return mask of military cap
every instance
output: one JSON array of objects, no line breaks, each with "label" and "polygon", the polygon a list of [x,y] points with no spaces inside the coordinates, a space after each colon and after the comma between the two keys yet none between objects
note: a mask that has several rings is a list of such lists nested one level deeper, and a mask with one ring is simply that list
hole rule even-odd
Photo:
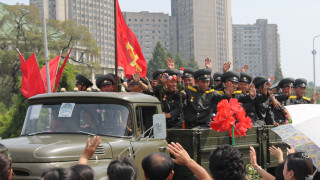
[{"label": "military cap", "polygon": [[166,69],[158,69],[154,71],[152,75],[153,79],[154,80],[159,79],[161,75],[161,73],[162,75],[165,70],[166,72]]},{"label": "military cap", "polygon": [[210,80],[210,78],[212,70],[210,68],[207,68],[198,70],[196,72],[195,71],[193,75],[196,80]]},{"label": "military cap", "polygon": [[213,80],[216,81],[221,81],[221,78],[222,74],[223,73],[217,72],[213,74]]},{"label": "military cap", "polygon": [[[114,78],[114,82],[116,79],[115,74],[113,73],[109,73],[106,75],[112,76]],[[122,82],[121,83],[121,84],[125,81],[123,79],[118,76],[118,81]]]},{"label": "military cap", "polygon": [[298,78],[300,79],[296,79],[294,83],[294,87],[301,87],[306,88],[307,84],[307,80],[303,78]]},{"label": "military cap", "polygon": [[240,82],[245,82],[250,84],[252,80],[252,76],[249,74],[245,72],[241,72],[240,75],[239,83]]},{"label": "military cap", "polygon": [[99,76],[96,80],[96,85],[99,89],[100,88],[103,86],[111,84],[113,85],[115,81],[113,77],[110,75],[101,75],[103,76]]},{"label": "military cap", "polygon": [[183,77],[184,78],[193,77],[193,73],[196,71],[192,68],[185,68],[183,74],[182,78]]},{"label": "military cap", "polygon": [[93,86],[93,83],[88,79],[82,75],[81,74],[77,74],[76,76],[76,80],[75,85],[82,84],[80,85],[85,85],[87,88]]},{"label": "military cap", "polygon": [[224,73],[223,72],[221,79],[222,82],[230,81],[233,82],[239,82],[240,74],[239,72],[235,71],[228,71]]},{"label": "military cap", "polygon": [[290,78],[285,78],[280,81],[278,86],[281,88],[283,88],[289,86],[293,86],[293,85],[295,81],[294,79],[289,77]]},{"label": "military cap", "polygon": [[179,70],[177,69],[168,69],[165,71],[163,72],[166,73],[170,76],[176,75],[176,77],[179,73]]},{"label": "military cap", "polygon": [[255,86],[257,88],[264,85],[268,80],[268,78],[264,76],[258,76],[257,78],[256,76],[252,82]]},{"label": "military cap", "polygon": [[[132,74],[130,80],[129,78],[127,82],[131,85],[138,85],[138,82],[137,82],[133,80],[133,76]],[[145,84],[148,85],[148,81],[144,78],[140,77],[140,81]]]}]

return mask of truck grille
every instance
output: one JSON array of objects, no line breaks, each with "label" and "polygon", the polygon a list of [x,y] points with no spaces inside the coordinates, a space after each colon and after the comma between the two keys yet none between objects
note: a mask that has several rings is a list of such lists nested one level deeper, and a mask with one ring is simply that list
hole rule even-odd
[{"label": "truck grille", "polygon": [[100,144],[96,150],[95,154],[98,155],[104,155],[105,154],[105,150],[103,146],[101,145]]}]

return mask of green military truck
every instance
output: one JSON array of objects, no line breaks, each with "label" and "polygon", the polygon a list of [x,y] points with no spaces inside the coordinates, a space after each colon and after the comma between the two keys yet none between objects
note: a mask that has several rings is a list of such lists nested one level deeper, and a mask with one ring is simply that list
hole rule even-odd
[{"label": "green military truck", "polygon": [[[165,118],[162,112],[160,102],[154,97],[138,93],[127,93],[123,92],[117,93],[91,92],[65,92],[37,95],[27,100],[28,108],[21,134],[19,138],[5,139],[0,142],[6,146],[12,154],[14,179],[40,179],[40,175],[43,169],[58,166],[64,167],[76,164],[84,147],[88,136],[100,135],[102,142],[93,156],[88,163],[95,171],[97,179],[107,179],[106,172],[108,164],[114,159],[120,156],[129,156],[134,159],[139,171],[139,179],[144,179],[141,162],[146,155],[156,152],[165,152],[167,143],[172,141],[181,143],[193,158],[207,170],[209,153],[220,144],[230,144],[231,140],[227,133],[215,132],[209,129],[188,130],[184,129],[166,129]],[[276,160],[271,157],[267,149],[271,145],[281,146],[285,151],[286,144],[267,127],[254,127],[248,131],[247,136],[236,139],[236,147],[244,154],[245,162],[249,164],[249,146],[251,145],[256,148],[259,164],[265,168],[272,169],[277,165]],[[175,179],[193,179],[192,173],[184,167],[175,166]]]}]

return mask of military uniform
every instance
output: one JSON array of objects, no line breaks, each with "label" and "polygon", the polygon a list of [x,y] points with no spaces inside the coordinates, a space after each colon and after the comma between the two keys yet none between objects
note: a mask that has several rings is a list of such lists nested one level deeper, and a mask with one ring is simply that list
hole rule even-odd
[{"label": "military uniform", "polygon": [[[180,93],[177,89],[173,91],[167,91],[169,90],[165,87],[164,87],[161,81],[159,81],[155,89],[154,94],[159,100],[161,103],[162,107],[162,111],[166,113],[170,113],[171,117],[166,119],[167,121],[167,127],[170,128],[175,128],[180,127],[180,123],[179,118],[181,114],[182,110],[182,108],[180,104],[180,97],[181,97]],[[170,69],[163,72],[166,73],[170,76],[177,76],[179,72],[179,70],[175,69]],[[181,86],[181,83],[179,83],[179,86]]]},{"label": "military uniform", "polygon": [[[252,122],[254,122],[255,116],[255,102],[246,102],[248,103],[243,103],[242,106],[246,112],[247,116],[249,116],[251,118]],[[252,80],[252,76],[250,74],[243,72],[242,73],[241,71],[240,76],[239,82],[244,82],[250,84]],[[248,90],[245,92],[241,92],[245,95],[249,95],[249,91]]]},{"label": "military uniform", "polygon": [[85,85],[86,89],[94,85],[93,84],[89,79],[88,79],[82,75],[81,74],[77,74],[76,76],[76,80],[75,85],[81,85],[81,89],[80,89],[81,91],[83,85],[84,87]]},{"label": "military uniform", "polygon": [[[224,88],[221,88],[223,89],[216,92],[222,96],[222,99],[228,99],[233,98],[238,99],[238,101],[244,104],[246,103],[250,103],[254,102],[254,99],[251,98],[249,94],[242,94],[242,92],[240,91],[234,91],[231,96],[232,97],[227,97],[227,95],[225,93]],[[229,81],[238,83],[239,82],[240,74],[239,72],[233,71],[228,71],[222,75],[221,80],[222,82],[226,82]],[[216,109],[214,109],[214,112],[216,112]]]},{"label": "military uniform", "polygon": [[[289,104],[310,104],[311,99],[304,96],[302,97],[294,96],[290,96],[289,99]],[[300,79],[296,79],[294,83],[294,88],[299,87],[306,88],[307,84],[307,80],[302,78],[298,78]]]},{"label": "military uniform", "polygon": [[[286,119],[286,115],[284,111],[286,105],[289,105],[289,101],[288,99],[289,97],[285,94],[279,94],[275,95],[276,100],[280,103],[281,106],[279,110],[274,108],[272,104],[272,110],[274,114],[275,118],[274,118],[277,123],[281,124],[285,123]],[[289,87],[287,86],[291,87],[293,86],[294,80],[293,78],[284,78],[279,82],[278,87],[280,88]]]},{"label": "military uniform", "polygon": [[[271,105],[269,99],[269,97],[264,94],[257,93],[257,95],[255,103],[255,113],[254,124],[257,125],[273,125],[274,123],[274,114],[273,114]],[[253,80],[253,84],[258,88],[265,85],[264,84],[269,80],[265,77],[257,77]]]},{"label": "military uniform", "polygon": [[[208,89],[205,91],[201,91],[198,86],[187,86],[183,92],[184,98],[185,107],[184,108],[184,118],[186,122],[186,126],[189,128],[199,127],[204,128],[209,128],[210,126],[212,112],[214,105],[216,105],[221,99],[221,95],[217,94],[214,89]],[[207,69],[202,69],[195,72],[193,77],[197,80],[201,80],[210,81],[211,71],[211,69],[205,68]]]}]

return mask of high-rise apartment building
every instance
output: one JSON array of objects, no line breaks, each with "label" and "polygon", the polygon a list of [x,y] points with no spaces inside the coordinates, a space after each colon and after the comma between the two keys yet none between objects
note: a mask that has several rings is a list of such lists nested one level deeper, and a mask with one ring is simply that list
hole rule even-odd
[{"label": "high-rise apartment building", "polygon": [[233,25],[233,60],[235,69],[240,68],[247,63],[249,66],[248,72],[253,76],[265,76],[270,77],[275,75],[276,68],[280,63],[280,43],[278,31],[276,24],[268,24],[268,21],[265,19],[258,19],[255,24],[249,25]]},{"label": "high-rise apartment building", "polygon": [[[69,19],[76,21],[77,23],[88,27],[90,32],[96,40],[97,44],[101,50],[101,56],[99,59],[100,63],[104,70],[114,67],[115,60],[114,47],[114,0],[44,0],[45,10],[46,12],[45,17],[50,19],[54,19],[62,21]],[[42,8],[42,0],[30,0],[30,4]],[[81,51],[75,51],[74,54],[77,59],[81,56]],[[91,61],[94,57],[87,57],[87,61]]]},{"label": "high-rise apartment building", "polygon": [[165,49],[169,51],[174,55],[177,53],[176,34],[176,30],[171,28],[176,28],[175,19],[167,14],[161,13],[152,13],[144,11],[145,12],[123,12],[123,16],[126,22],[129,27],[135,34],[137,38],[145,58],[147,62],[152,58],[152,54],[157,43],[157,42],[161,42]]},{"label": "high-rise apartment building", "polygon": [[181,55],[184,60],[188,61],[194,56],[201,69],[204,67],[204,59],[208,57],[211,58],[213,67],[212,66],[213,71],[222,71],[222,67],[224,62],[233,60],[232,55],[232,33],[231,10],[231,0],[171,0],[172,16],[176,18],[177,30],[177,52]]}]

